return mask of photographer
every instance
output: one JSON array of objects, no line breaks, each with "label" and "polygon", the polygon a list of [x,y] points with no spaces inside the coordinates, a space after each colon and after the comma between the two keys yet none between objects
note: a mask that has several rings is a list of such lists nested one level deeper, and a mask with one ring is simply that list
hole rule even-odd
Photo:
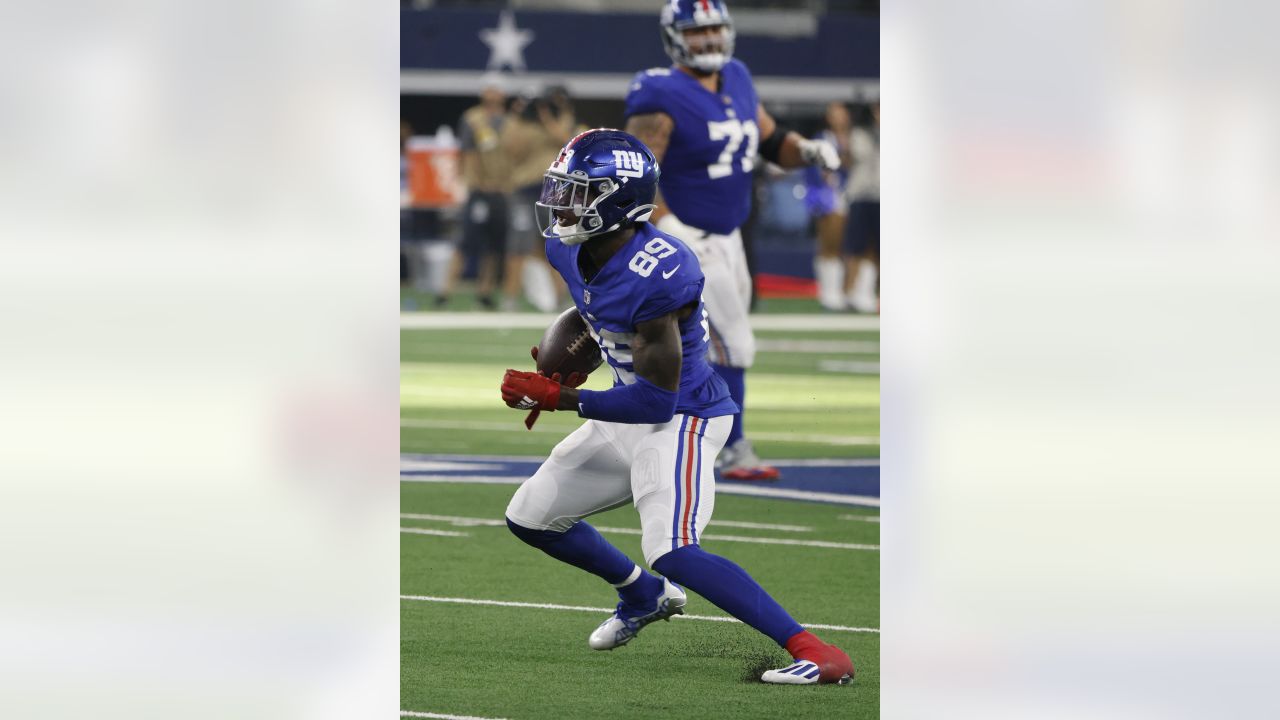
[{"label": "photographer", "polygon": [[558,308],[559,284],[549,269],[535,220],[534,205],[541,192],[543,175],[560,150],[577,131],[571,99],[564,87],[552,86],[540,96],[530,93],[516,99],[512,105],[501,143],[512,166],[511,179],[513,187],[504,282],[504,309],[514,309],[523,283],[530,300],[540,311],[551,311]]}]

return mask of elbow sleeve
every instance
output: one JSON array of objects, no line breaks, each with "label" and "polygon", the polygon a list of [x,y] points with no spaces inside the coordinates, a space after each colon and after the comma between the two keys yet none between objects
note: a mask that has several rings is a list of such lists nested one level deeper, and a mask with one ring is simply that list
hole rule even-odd
[{"label": "elbow sleeve", "polygon": [[617,387],[604,391],[580,390],[578,395],[579,403],[578,413],[581,417],[612,422],[639,424],[655,424],[669,421],[674,416],[678,394],[655,385],[638,376],[635,383]]}]

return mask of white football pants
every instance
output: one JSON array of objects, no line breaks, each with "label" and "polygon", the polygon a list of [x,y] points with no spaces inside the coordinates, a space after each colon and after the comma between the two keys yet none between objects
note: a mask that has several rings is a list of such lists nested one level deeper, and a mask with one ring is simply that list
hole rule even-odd
[{"label": "white football pants", "polygon": [[696,255],[706,279],[704,287],[703,298],[709,319],[710,335],[708,360],[714,364],[743,368],[751,368],[756,352],[756,344],[749,320],[749,312],[752,286],[742,239],[738,229],[727,235],[712,234],[680,222],[673,214],[666,214],[657,224],[658,229],[675,236],[687,245]]},{"label": "white football pants", "polygon": [[714,460],[724,444],[732,424],[732,415],[706,419],[678,414],[668,423],[640,425],[589,420],[559,443],[539,469],[518,488],[505,513],[512,522],[531,529],[565,531],[580,519],[632,502],[640,515],[644,559],[650,566],[665,553],[686,545],[697,544],[713,513],[715,500]]}]

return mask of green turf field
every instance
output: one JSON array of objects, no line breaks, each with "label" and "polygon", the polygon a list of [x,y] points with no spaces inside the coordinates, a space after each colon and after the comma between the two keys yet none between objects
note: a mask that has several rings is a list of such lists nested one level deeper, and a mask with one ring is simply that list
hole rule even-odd
[{"label": "green turf field", "polygon": [[[551,559],[514,539],[500,521],[515,485],[401,482],[401,711],[518,720],[545,718],[704,718],[879,717],[879,550],[716,539],[720,536],[879,546],[878,510],[720,494],[702,546],[739,562],[802,623],[842,627],[814,631],[848,651],[859,670],[851,686],[774,687],[757,682],[761,671],[789,663],[787,653],[742,624],[683,618],[650,626],[633,643],[612,652],[590,651],[585,640],[617,600],[613,590],[597,579]],[[543,456],[582,420],[571,413],[544,413],[532,433],[523,429],[523,414],[504,407],[497,389],[505,367],[532,368],[527,349],[539,340],[542,329],[462,329],[402,329],[401,448],[405,453]],[[879,332],[796,330],[758,331],[761,350],[749,381],[749,432],[764,458],[842,458],[879,456]],[[594,517],[591,522],[633,559],[641,560],[636,510],[627,506]],[[690,592],[688,615],[724,617],[724,612]],[[596,608],[592,611],[457,603],[445,599]],[[608,388],[608,373],[597,372],[586,387]],[[741,528],[743,521],[781,527]]]},{"label": "green turf field", "polygon": [[[532,432],[524,429],[522,414],[503,405],[498,388],[505,368],[533,369],[529,348],[540,340],[541,329],[425,329],[401,331],[401,450],[408,452],[544,455],[582,420],[572,413],[543,413]],[[748,432],[762,458],[851,457],[879,457],[879,375],[867,371],[879,361],[877,332],[764,331],[757,334],[762,347],[748,381]],[[594,372],[585,387],[606,390],[612,382],[606,369]],[[841,351],[821,352],[828,346]]]},{"label": "green turf field", "polygon": [[[818,635],[845,648],[859,669],[855,682],[846,686],[780,687],[757,682],[760,671],[789,663],[788,654],[745,625],[679,618],[647,627],[633,643],[609,653],[589,650],[585,638],[609,614],[535,608],[480,606],[402,599],[402,710],[519,719],[692,717],[697,718],[878,717],[879,633],[817,630]],[[402,527],[466,533],[462,536],[402,534],[402,595],[612,608],[615,592],[598,579],[549,558],[515,539],[504,526],[470,524],[464,518],[499,521],[514,486],[402,483],[402,513],[456,517],[457,521],[402,519]],[[801,622],[878,629],[879,551],[717,541],[715,535],[833,541],[878,545],[879,524],[855,518],[876,518],[874,510],[721,495],[703,544],[707,550],[733,558],[767,588]],[[637,528],[635,510],[628,506],[592,518],[597,528]],[[717,527],[717,521],[745,521],[809,527],[805,532]],[[638,536],[604,530],[605,535],[634,559],[641,560]],[[724,616],[723,612],[691,592],[688,615]]]}]

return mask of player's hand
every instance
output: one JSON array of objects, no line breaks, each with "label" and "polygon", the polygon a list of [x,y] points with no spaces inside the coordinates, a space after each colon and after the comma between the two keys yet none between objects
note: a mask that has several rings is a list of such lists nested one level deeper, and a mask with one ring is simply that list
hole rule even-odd
[{"label": "player's hand", "polygon": [[801,157],[806,163],[817,166],[825,170],[834,172],[840,169],[841,165],[839,154],[833,145],[823,140],[802,139],[798,146]]},{"label": "player's hand", "polygon": [[[587,380],[588,376],[584,373],[574,372],[569,375],[567,379],[562,379],[559,373],[554,373],[549,377],[565,386],[572,388],[576,388],[583,384]],[[531,347],[531,356],[535,362],[535,367],[538,356],[538,348],[536,345]]]},{"label": "player's hand", "polygon": [[501,387],[501,391],[504,402],[511,408],[527,410],[533,409],[553,411],[557,408],[562,385],[558,380],[558,374],[550,378],[537,373],[508,369],[505,373]]}]

